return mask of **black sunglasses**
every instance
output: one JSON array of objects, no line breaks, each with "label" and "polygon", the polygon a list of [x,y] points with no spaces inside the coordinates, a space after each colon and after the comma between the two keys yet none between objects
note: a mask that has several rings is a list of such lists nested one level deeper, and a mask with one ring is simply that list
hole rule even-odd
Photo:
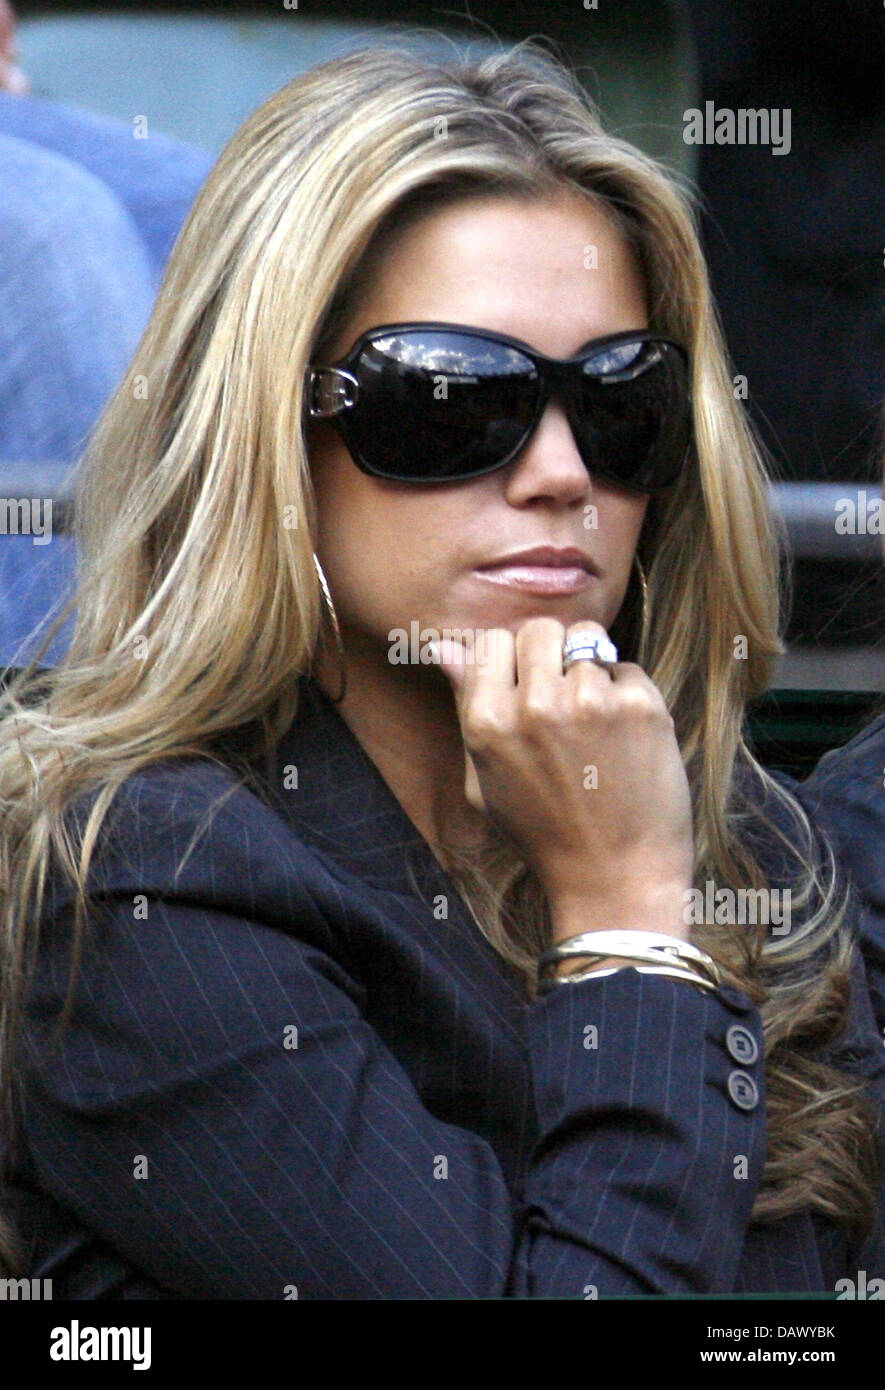
[{"label": "black sunglasses", "polygon": [[527,443],[554,390],[561,401],[587,471],[632,490],[651,493],[671,486],[683,467],[691,437],[691,406],[686,349],[670,338],[643,330],[623,332],[592,340],[575,356],[561,361],[544,356],[523,342],[494,332],[449,323],[416,322],[378,326],[361,335],[344,358],[331,365],[311,364],[308,370],[306,407],[309,418],[329,421],[338,430],[358,468],[375,477],[416,484],[457,481],[484,475],[508,464]]}]

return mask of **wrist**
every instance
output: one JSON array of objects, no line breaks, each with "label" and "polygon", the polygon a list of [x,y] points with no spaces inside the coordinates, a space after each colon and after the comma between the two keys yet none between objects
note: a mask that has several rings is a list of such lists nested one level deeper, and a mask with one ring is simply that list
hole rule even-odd
[{"label": "wrist", "polygon": [[663,933],[688,941],[690,937],[690,924],[685,921],[686,888],[680,884],[677,888],[663,888],[656,893],[629,899],[622,898],[607,900],[595,896],[591,898],[559,899],[550,903],[551,923],[554,942],[587,932],[610,930],[634,930]]}]

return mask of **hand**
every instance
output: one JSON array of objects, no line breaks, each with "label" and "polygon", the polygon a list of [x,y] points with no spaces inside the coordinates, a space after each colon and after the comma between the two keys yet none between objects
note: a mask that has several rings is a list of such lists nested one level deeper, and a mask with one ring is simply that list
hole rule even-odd
[{"label": "hand", "polygon": [[468,802],[504,825],[542,881],[551,908],[555,939],[613,926],[668,932],[688,941],[691,932],[683,920],[686,889],[692,887],[694,859],[690,792],[672,721],[660,691],[637,664],[620,663],[610,669],[582,660],[562,674],[562,648],[566,635],[605,632],[597,623],[583,622],[566,629],[555,618],[528,619],[515,636],[505,628],[488,631],[488,661],[467,662],[465,649],[449,639],[438,644],[439,663],[452,683],[467,756],[465,791]]}]

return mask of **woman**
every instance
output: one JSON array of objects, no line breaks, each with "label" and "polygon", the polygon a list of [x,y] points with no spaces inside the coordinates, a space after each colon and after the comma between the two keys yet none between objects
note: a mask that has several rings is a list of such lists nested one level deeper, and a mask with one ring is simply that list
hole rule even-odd
[{"label": "woman", "polygon": [[[691,219],[679,194],[652,161],[604,134],[575,83],[530,47],[467,67],[438,67],[392,49],[353,54],[306,74],[257,111],[220,158],[177,245],[146,336],[94,439],[78,506],[84,565],[73,648],[45,691],[17,685],[2,732],[6,913],[5,1052],[18,1125],[8,1167],[22,1264],[77,1297],[422,1297],[827,1290],[876,1250],[876,1127],[881,1068],[861,967],[825,849],[794,800],[753,763],[740,737],[744,700],[765,686],[777,640],[776,552],[760,465],[730,387]],[[728,902],[773,888],[793,894],[787,926],[742,924]],[[716,913],[695,910],[715,886]]]}]

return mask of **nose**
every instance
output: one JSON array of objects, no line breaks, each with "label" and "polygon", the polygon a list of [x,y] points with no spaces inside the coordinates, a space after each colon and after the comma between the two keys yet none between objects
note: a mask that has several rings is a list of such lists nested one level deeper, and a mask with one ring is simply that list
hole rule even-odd
[{"label": "nose", "polygon": [[524,505],[528,502],[541,498],[564,504],[585,500],[592,491],[591,477],[579,453],[575,439],[561,403],[554,396],[549,399],[539,422],[527,443],[506,470],[505,492],[510,505]]}]

